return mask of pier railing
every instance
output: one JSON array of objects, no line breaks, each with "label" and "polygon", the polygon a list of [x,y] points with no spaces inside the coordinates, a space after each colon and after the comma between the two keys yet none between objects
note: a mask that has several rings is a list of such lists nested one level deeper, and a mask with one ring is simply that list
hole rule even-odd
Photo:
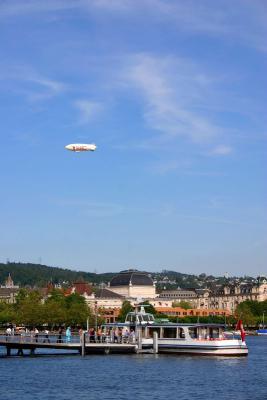
[{"label": "pier railing", "polygon": [[85,344],[103,344],[107,343],[122,344],[136,344],[136,340],[135,337],[128,337],[124,336],[118,337],[114,335],[91,335],[86,332],[81,335],[77,334],[72,334],[71,336],[67,336],[64,334],[52,334],[38,333],[40,334],[28,333],[16,334],[12,335],[0,334],[0,342],[21,343],[37,343],[58,344],[62,343],[67,344],[81,344],[83,340],[83,334],[85,339]]}]

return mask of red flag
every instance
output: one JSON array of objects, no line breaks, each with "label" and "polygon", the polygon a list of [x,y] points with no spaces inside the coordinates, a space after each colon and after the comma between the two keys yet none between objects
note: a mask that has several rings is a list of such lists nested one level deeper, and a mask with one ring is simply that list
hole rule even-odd
[{"label": "red flag", "polygon": [[245,340],[245,333],[242,321],[243,320],[239,319],[236,326],[236,330],[240,330],[241,335],[241,339],[243,343]]}]

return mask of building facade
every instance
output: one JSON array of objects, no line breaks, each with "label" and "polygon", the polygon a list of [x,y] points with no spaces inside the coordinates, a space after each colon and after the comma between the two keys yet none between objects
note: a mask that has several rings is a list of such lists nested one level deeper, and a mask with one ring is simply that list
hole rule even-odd
[{"label": "building facade", "polygon": [[247,284],[246,283],[236,284],[232,284],[219,287],[210,292],[209,299],[209,307],[215,309],[228,309],[233,313],[236,309],[239,304],[247,300],[258,301],[263,301],[267,300],[267,279],[264,277],[258,277],[256,282]]},{"label": "building facade", "polygon": [[263,301],[267,300],[267,279],[264,277],[258,277],[256,281],[252,283],[230,283],[227,285],[217,285],[212,288],[183,290],[184,289],[170,290],[163,291],[157,298],[152,300],[151,303],[154,307],[167,307],[179,302],[184,301],[188,302],[196,309],[227,310],[233,314],[239,304],[247,300],[259,301]]},{"label": "building facade", "polygon": [[10,273],[5,281],[5,284],[0,286],[0,302],[5,302],[11,304],[15,303],[16,301],[16,296],[19,290],[19,286],[18,285],[14,285],[14,283],[12,279]]},{"label": "building facade", "polygon": [[142,299],[147,298],[156,298],[156,288],[154,283],[152,279],[148,273],[142,272],[135,270],[131,269],[126,271],[122,271],[110,281],[108,289],[126,298]]}]

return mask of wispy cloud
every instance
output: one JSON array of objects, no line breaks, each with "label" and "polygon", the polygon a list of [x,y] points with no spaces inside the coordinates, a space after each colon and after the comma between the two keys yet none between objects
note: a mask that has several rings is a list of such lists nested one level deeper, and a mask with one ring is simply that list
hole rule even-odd
[{"label": "wispy cloud", "polygon": [[68,86],[64,83],[41,74],[35,70],[31,67],[22,65],[24,66],[7,67],[3,65],[0,65],[1,75],[0,80],[5,83],[6,87],[13,88],[13,91],[25,96],[28,100],[32,102],[46,100],[52,98],[61,94],[67,90]]},{"label": "wispy cloud", "polygon": [[50,199],[50,201],[57,205],[61,207],[75,208],[79,212],[88,217],[111,217],[119,215],[125,213],[125,207],[121,205],[116,203],[104,202],[93,202],[75,199],[62,199],[56,198],[58,199]]},{"label": "wispy cloud", "polygon": [[218,145],[209,152],[209,155],[216,156],[225,156],[229,155],[233,152],[233,148],[230,146],[222,145]]},{"label": "wispy cloud", "polygon": [[102,104],[88,100],[76,100],[74,104],[77,109],[78,109],[80,113],[79,122],[81,124],[85,124],[91,121],[103,108]]},{"label": "wispy cloud", "polygon": [[237,0],[234,2],[230,0],[219,1],[209,0],[204,0],[200,2],[197,0],[178,1],[166,0],[142,0],[142,2],[134,0],[48,0],[44,1],[40,0],[28,0],[26,1],[14,0],[0,3],[0,18],[28,15],[28,14],[59,13],[65,11],[81,10],[90,17],[92,12],[101,13],[113,13],[114,17],[118,18],[127,16],[132,19],[147,18],[151,21],[161,22],[167,22],[172,25],[178,30],[186,34],[198,34],[213,36],[228,40],[241,42],[243,45],[253,47],[261,51],[267,51],[266,39],[267,31],[267,12],[265,0],[256,0],[252,1],[244,0]]},{"label": "wispy cloud", "polygon": [[182,1],[146,0],[153,8],[154,12],[159,14],[163,18],[168,19],[173,22],[178,30],[190,33],[204,34],[234,41],[242,42],[244,45],[254,47],[262,51],[266,51],[267,49],[265,38],[267,33],[266,25],[267,19],[267,15],[266,2],[259,0],[252,1],[236,0],[234,3],[229,0],[221,1],[205,0],[201,2],[194,0]]},{"label": "wispy cloud", "polygon": [[35,101],[48,99],[60,94],[66,90],[66,85],[58,81],[53,80],[43,77],[38,77],[32,76],[34,77],[29,77],[25,76],[25,81],[31,82],[36,85],[34,86],[36,87],[30,88],[28,93],[28,97],[31,101]]},{"label": "wispy cloud", "polygon": [[74,199],[64,199],[55,198],[49,200],[60,207],[75,208],[76,212],[88,217],[99,218],[116,217],[120,215],[129,215],[138,214],[154,216],[165,218],[175,218],[189,220],[194,220],[206,223],[216,224],[239,225],[249,225],[243,222],[226,218],[218,218],[215,216],[202,215],[182,213],[179,212],[176,205],[172,204],[164,204],[158,207],[140,208],[138,206],[129,204],[125,205],[111,202],[93,202]]},{"label": "wispy cloud", "polygon": [[68,0],[67,2],[63,0],[49,0],[45,1],[39,0],[28,0],[24,1],[16,0],[11,1],[1,1],[0,8],[0,17],[4,18],[8,17],[17,16],[21,16],[36,13],[50,12],[54,12],[69,9],[77,8],[79,6],[85,5],[85,1],[75,0]]},{"label": "wispy cloud", "polygon": [[191,167],[191,162],[192,161],[183,159],[181,160],[163,160],[158,162],[151,165],[150,164],[149,170],[156,174],[161,175],[165,175],[172,172],[183,171],[184,171]]},{"label": "wispy cloud", "polygon": [[213,122],[211,117],[205,117],[203,112],[198,114],[197,107],[200,106],[206,95],[211,84],[211,78],[200,72],[188,61],[175,58],[162,58],[146,54],[142,54],[132,59],[132,64],[127,67],[124,77],[126,84],[130,85],[141,93],[145,107],[144,117],[149,127],[153,128],[170,137],[182,136],[199,143],[206,142],[219,135],[221,128]]}]

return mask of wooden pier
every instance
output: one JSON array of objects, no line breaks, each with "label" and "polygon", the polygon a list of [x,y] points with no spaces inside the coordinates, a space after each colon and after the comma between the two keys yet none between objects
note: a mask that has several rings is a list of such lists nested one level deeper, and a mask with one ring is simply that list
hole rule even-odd
[{"label": "wooden pier", "polygon": [[[64,350],[64,351],[68,350],[81,355],[84,356],[88,354],[95,354],[134,353],[138,352],[138,344],[134,343],[118,343],[106,338],[102,341],[98,341],[90,342],[90,338],[85,334],[81,335],[72,336],[70,340],[64,337],[59,340],[57,335],[38,335],[38,338],[26,334],[24,335],[16,335],[10,336],[4,335],[0,335],[0,347],[6,347],[6,356],[17,355],[22,355],[28,354],[32,355],[37,354],[38,349],[52,350]],[[46,353],[42,351],[40,354],[45,355]],[[66,352],[62,353],[66,355]]]}]

